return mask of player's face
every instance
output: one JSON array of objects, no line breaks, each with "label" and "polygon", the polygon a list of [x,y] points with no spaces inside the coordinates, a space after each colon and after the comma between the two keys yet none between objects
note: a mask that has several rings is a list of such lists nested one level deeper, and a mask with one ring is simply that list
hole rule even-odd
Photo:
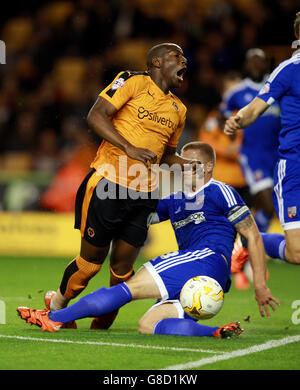
[{"label": "player's face", "polygon": [[265,59],[261,57],[257,56],[252,56],[254,57],[249,58],[246,63],[246,70],[249,74],[252,79],[260,81],[263,77],[267,70],[267,64]]},{"label": "player's face", "polygon": [[161,73],[165,80],[169,88],[175,88],[180,87],[183,81],[183,78],[187,68],[187,61],[183,54],[183,52],[179,46],[174,46],[167,51],[162,58]]},{"label": "player's face", "polygon": [[185,190],[192,191],[203,186],[204,184],[204,172],[205,168],[204,157],[199,150],[193,149],[188,149],[183,151],[181,155],[182,157],[187,159],[194,160],[199,164],[193,168],[196,169],[190,169],[184,170],[183,177],[184,183],[183,183]]}]

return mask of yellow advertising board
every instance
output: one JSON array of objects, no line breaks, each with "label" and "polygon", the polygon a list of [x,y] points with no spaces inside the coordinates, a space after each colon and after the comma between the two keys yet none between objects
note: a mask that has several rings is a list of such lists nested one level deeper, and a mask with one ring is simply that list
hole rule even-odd
[{"label": "yellow advertising board", "polygon": [[[74,214],[66,214],[31,212],[14,213],[8,212],[0,212],[0,255],[46,256],[57,256],[68,257],[77,255],[80,248],[80,232],[74,229]],[[150,226],[147,240],[140,254],[147,260],[163,254],[177,250],[178,248],[174,232],[169,220],[161,223]],[[283,232],[278,220],[274,218],[270,227],[269,232],[283,233]]]},{"label": "yellow advertising board", "polygon": [[24,212],[18,213],[0,212],[0,254],[11,255],[54,256],[72,256],[78,253],[80,242],[80,235],[79,231],[73,228],[74,222],[74,214],[61,214],[33,212]]},{"label": "yellow advertising board", "polygon": [[166,221],[161,223],[152,225],[150,226],[147,240],[144,246],[141,251],[141,255],[148,260],[163,254],[178,250],[178,247],[175,235],[172,227],[170,221]]},{"label": "yellow advertising board", "polygon": [[[69,213],[65,214],[52,213],[30,212],[13,213],[9,212],[0,212],[0,255],[48,256],[58,256],[68,257],[77,255],[80,247],[80,235],[79,231],[74,229],[74,215]],[[141,255],[147,259],[155,257],[163,253],[166,253],[177,249],[177,244],[173,230],[169,221],[150,226],[148,237],[144,247],[142,248]]]}]

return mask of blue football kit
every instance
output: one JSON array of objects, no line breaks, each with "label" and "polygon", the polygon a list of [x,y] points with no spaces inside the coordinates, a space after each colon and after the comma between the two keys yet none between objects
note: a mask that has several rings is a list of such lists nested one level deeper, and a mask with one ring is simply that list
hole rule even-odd
[{"label": "blue football kit", "polygon": [[[274,102],[273,106],[269,108],[266,112],[251,125],[244,130],[244,134],[240,152],[239,160],[242,171],[249,188],[251,194],[253,195],[267,188],[273,187],[273,179],[274,169],[278,159],[278,148],[279,142],[278,140],[280,128],[280,108],[278,103]],[[232,115],[233,112],[242,108],[253,100],[264,84],[265,80],[261,83],[257,83],[248,78],[246,78],[227,91],[220,106],[221,113],[227,118]]]},{"label": "blue football kit", "polygon": [[[177,317],[162,318],[154,325],[153,333],[157,334],[172,335],[220,337],[216,333],[221,329],[217,326],[209,326],[200,324],[184,312],[179,300],[182,287],[192,277],[203,275],[209,276],[218,281],[226,294],[230,288],[230,277],[231,255],[236,235],[235,224],[241,221],[249,215],[250,211],[236,190],[221,182],[212,179],[195,193],[187,194],[180,191],[160,200],[158,204],[157,212],[160,222],[170,219],[178,242],[178,251],[159,256],[143,265],[152,276],[161,294],[161,299],[150,308],[167,303],[172,303],[177,310]],[[130,290],[125,282],[109,288],[103,287],[87,295],[69,307],[49,313],[49,317],[52,321],[64,323],[81,318],[99,316],[109,313],[127,304],[133,299]]]},{"label": "blue football kit", "polygon": [[212,179],[195,193],[187,194],[180,191],[160,200],[158,204],[157,213],[160,221],[170,220],[175,233],[179,250],[160,256],[144,264],[154,279],[161,293],[162,299],[156,304],[179,300],[181,290],[186,281],[195,276],[204,275],[211,277],[218,281],[225,293],[229,291],[230,281],[231,254],[236,236],[234,225],[248,216],[250,211],[236,190],[222,182]]},{"label": "blue football kit", "polygon": [[276,211],[281,224],[284,230],[300,228],[300,127],[300,52],[279,64],[271,74],[263,87],[259,92],[257,97],[263,100],[269,105],[279,102],[281,114],[281,129],[279,135],[279,160],[277,163],[274,174],[274,181],[273,200]]}]

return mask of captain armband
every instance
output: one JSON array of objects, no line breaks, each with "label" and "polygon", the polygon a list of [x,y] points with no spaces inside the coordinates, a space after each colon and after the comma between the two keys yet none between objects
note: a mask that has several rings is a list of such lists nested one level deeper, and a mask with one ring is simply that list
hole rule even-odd
[{"label": "captain armband", "polygon": [[227,216],[228,219],[233,225],[237,223],[243,219],[247,216],[250,215],[250,211],[248,207],[245,205],[239,205],[230,210]]}]

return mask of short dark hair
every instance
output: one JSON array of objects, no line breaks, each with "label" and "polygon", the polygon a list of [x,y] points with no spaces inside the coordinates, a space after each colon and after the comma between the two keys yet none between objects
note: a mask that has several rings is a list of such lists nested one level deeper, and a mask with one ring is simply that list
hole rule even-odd
[{"label": "short dark hair", "polygon": [[294,21],[294,31],[296,38],[300,40],[300,12],[297,12],[296,15],[296,17]]},{"label": "short dark hair", "polygon": [[161,57],[164,55],[166,51],[170,50],[175,47],[178,49],[182,50],[179,45],[178,45],[174,43],[162,43],[152,47],[149,51],[147,55],[147,68],[149,69],[153,66],[152,61],[154,57]]},{"label": "short dark hair", "polygon": [[193,141],[195,142],[191,142],[184,145],[181,150],[181,155],[185,150],[194,149],[199,150],[200,152],[204,154],[204,155],[207,160],[206,162],[211,161],[213,161],[214,165],[216,162],[216,155],[215,151],[213,147],[207,143],[198,141]]}]

